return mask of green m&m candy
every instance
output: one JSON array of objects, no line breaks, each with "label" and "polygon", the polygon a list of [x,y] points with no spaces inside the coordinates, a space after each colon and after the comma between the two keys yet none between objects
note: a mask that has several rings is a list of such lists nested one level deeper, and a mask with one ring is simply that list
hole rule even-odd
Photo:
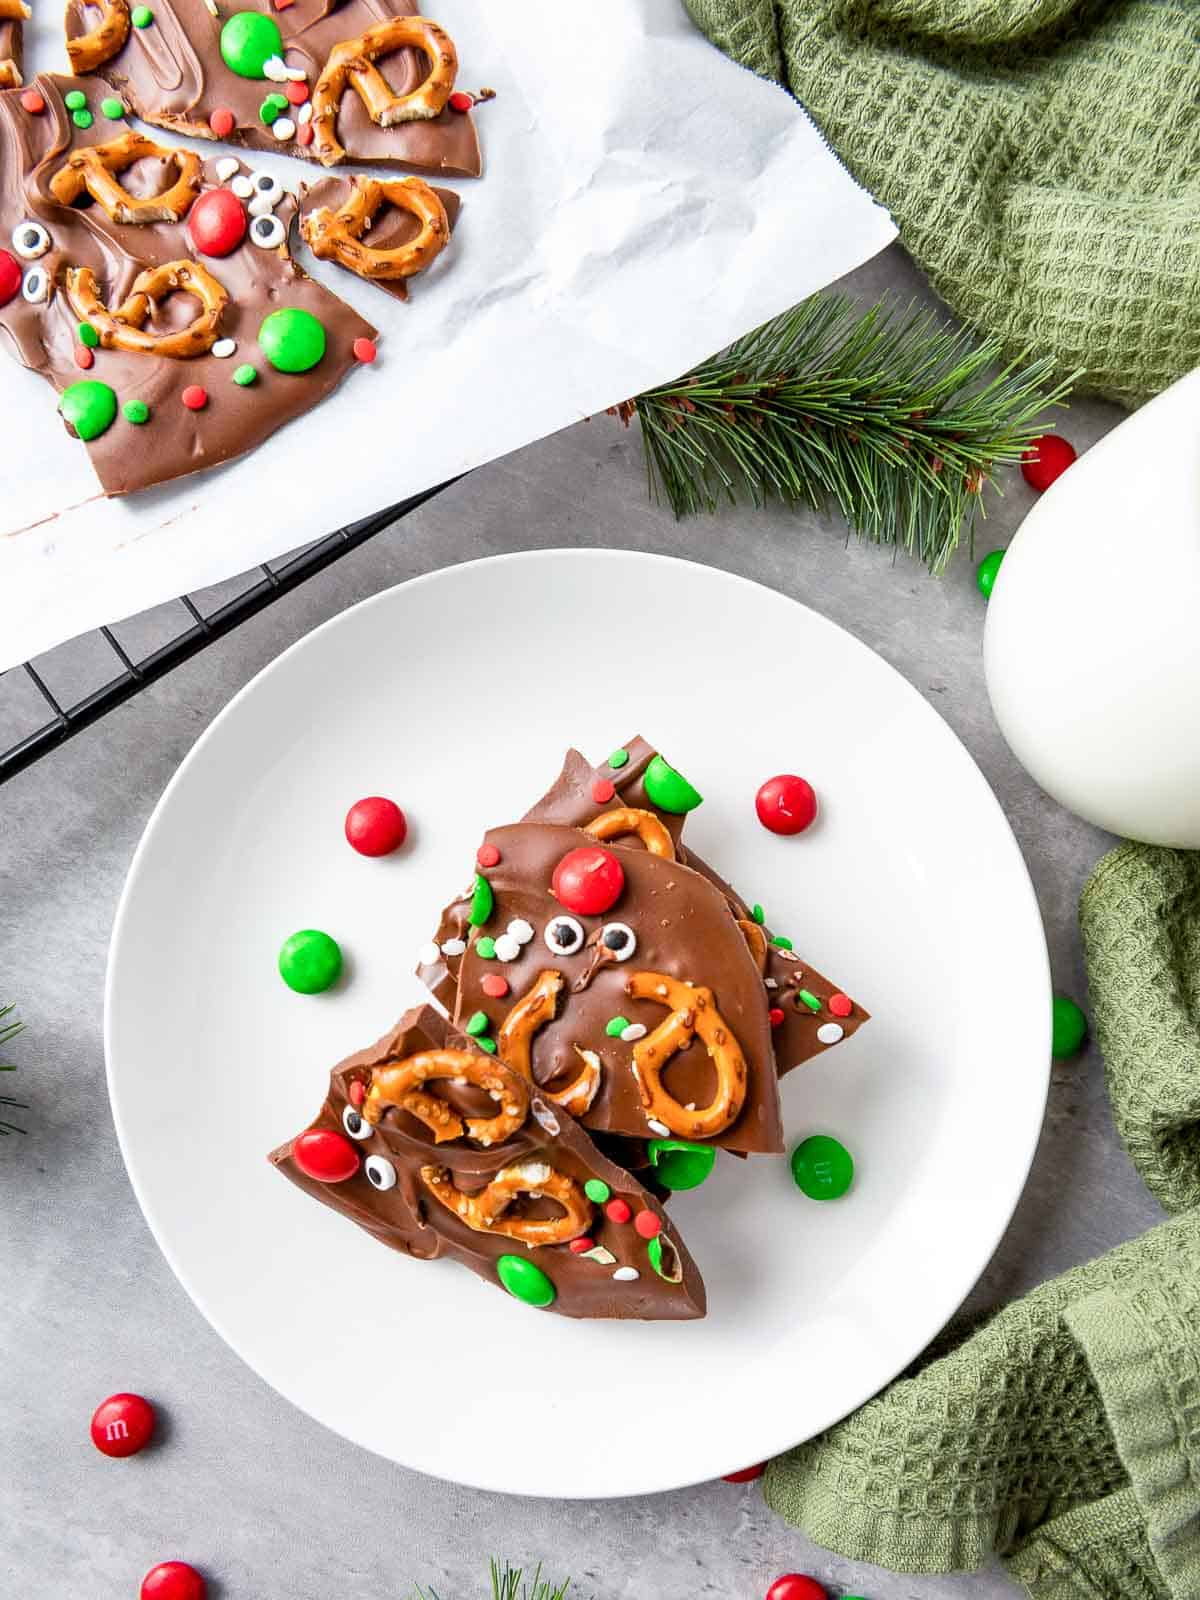
[{"label": "green m&m candy", "polygon": [[652,1268],[658,1276],[671,1283],[678,1283],[682,1281],[683,1275],[682,1263],[673,1245],[660,1233],[651,1238],[647,1246],[647,1255]]},{"label": "green m&m candy", "polygon": [[854,1162],[850,1153],[837,1139],[827,1135],[813,1135],[801,1142],[791,1154],[791,1171],[796,1185],[811,1199],[822,1201],[840,1198],[850,1189],[854,1176]]},{"label": "green m&m candy", "polygon": [[297,373],[308,371],[323,358],[326,348],[326,335],[322,323],[308,311],[292,306],[269,313],[259,328],[258,342],[271,366],[282,372]]},{"label": "green m&m candy", "polygon": [[1052,1054],[1055,1059],[1062,1059],[1074,1056],[1081,1048],[1087,1035],[1087,1021],[1084,1012],[1071,998],[1057,994],[1053,999],[1052,1024]]},{"label": "green m&m candy", "polygon": [[993,551],[983,558],[976,568],[976,586],[985,599],[989,600],[1005,554],[1003,548]]},{"label": "green m&m candy", "polygon": [[153,10],[147,5],[141,4],[134,7],[129,18],[136,29],[147,29],[153,22],[154,16]]},{"label": "green m&m candy", "polygon": [[688,781],[659,755],[654,755],[643,775],[643,783],[647,796],[654,805],[665,812],[678,815],[685,814],[702,803],[702,796]]},{"label": "green m&m candy", "polygon": [[105,432],[115,419],[117,412],[117,396],[109,385],[98,380],[86,379],[69,385],[63,392],[57,409],[74,435],[85,442],[93,440]]},{"label": "green m&m candy", "polygon": [[118,120],[123,119],[126,113],[126,108],[123,101],[114,97],[105,97],[100,104],[100,110],[105,117],[110,120]]},{"label": "green m&m candy", "polygon": [[252,11],[234,12],[223,25],[220,36],[220,49],[223,60],[232,72],[244,78],[261,80],[267,76],[264,70],[265,63],[274,56],[282,56],[283,42],[279,27],[269,15]]},{"label": "green m&m candy", "polygon": [[[476,874],[473,887],[471,907],[468,920],[472,927],[484,926],[493,913],[494,907],[494,896],[490,883],[482,874]],[[494,955],[494,946],[490,955]]]},{"label": "green m&m candy", "polygon": [[585,1182],[584,1189],[587,1198],[597,1205],[604,1205],[611,1197],[611,1189],[603,1180],[596,1178],[590,1178]]},{"label": "green m&m candy", "polygon": [[648,1141],[647,1152],[657,1180],[666,1188],[674,1192],[696,1188],[705,1182],[713,1170],[716,1152],[713,1146],[675,1138],[660,1138]]},{"label": "green m&m candy", "polygon": [[293,934],[282,945],[278,959],[278,970],[285,983],[297,993],[314,994],[327,990],[337,981],[342,969],[342,954],[336,940],[320,930],[306,929]]},{"label": "green m&m candy", "polygon": [[67,92],[64,96],[64,104],[68,110],[74,111],[85,108],[87,104],[86,94],[82,90],[75,89]]},{"label": "green m&m candy", "polygon": [[244,387],[252,385],[256,382],[258,375],[257,370],[250,364],[242,364],[237,367],[233,374],[233,382],[239,386]]},{"label": "green m&m candy", "polygon": [[148,421],[150,414],[150,409],[147,403],[141,400],[131,400],[123,404],[122,411],[125,418],[130,424],[141,425]]},{"label": "green m&m candy", "polygon": [[546,1307],[552,1304],[557,1296],[555,1286],[547,1274],[526,1257],[508,1254],[497,1257],[496,1268],[501,1284],[511,1295],[527,1304],[537,1307]]}]

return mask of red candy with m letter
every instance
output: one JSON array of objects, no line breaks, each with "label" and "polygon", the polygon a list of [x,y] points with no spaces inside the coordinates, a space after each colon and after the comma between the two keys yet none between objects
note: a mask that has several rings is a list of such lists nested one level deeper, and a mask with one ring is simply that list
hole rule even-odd
[{"label": "red candy with m letter", "polygon": [[758,819],[768,830],[780,835],[795,835],[807,828],[813,821],[817,812],[817,798],[811,786],[804,778],[783,773],[768,780],[757,791],[755,803]]},{"label": "red candy with m letter", "polygon": [[764,1600],[828,1600],[828,1593],[824,1586],[811,1577],[798,1574],[788,1574],[777,1579],[768,1590]]},{"label": "red candy with m letter", "polygon": [[228,256],[245,238],[248,225],[247,216],[241,201],[229,189],[210,189],[198,197],[192,204],[188,217],[188,228],[192,241],[199,252],[212,257]]},{"label": "red candy with m letter", "polygon": [[206,1600],[207,1586],[201,1574],[189,1564],[178,1561],[170,1561],[158,1564],[148,1572],[143,1580],[140,1591],[140,1600]]},{"label": "red candy with m letter", "polygon": [[293,1142],[292,1155],[297,1165],[305,1175],[317,1181],[331,1183],[346,1181],[358,1171],[360,1163],[359,1153],[349,1139],[333,1129],[311,1129],[302,1134]]},{"label": "red candy with m letter", "polygon": [[155,1414],[152,1406],[140,1395],[123,1392],[112,1395],[100,1403],[92,1418],[90,1428],[92,1440],[98,1450],[109,1457],[122,1458],[138,1453],[150,1441],[155,1425]]},{"label": "red candy with m letter", "polygon": [[579,915],[601,915],[615,905],[624,889],[624,873],[619,861],[612,853],[598,846],[585,846],[569,851],[559,862],[552,876],[552,889],[555,897],[566,909]]}]

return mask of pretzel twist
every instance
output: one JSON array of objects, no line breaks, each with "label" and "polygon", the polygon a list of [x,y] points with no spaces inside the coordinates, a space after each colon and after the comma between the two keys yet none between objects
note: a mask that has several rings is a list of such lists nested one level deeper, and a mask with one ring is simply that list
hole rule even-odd
[{"label": "pretzel twist", "polygon": [[[711,989],[694,987],[663,974],[644,971],[631,974],[625,992],[633,999],[652,1000],[668,1007],[671,1013],[660,1026],[633,1046],[634,1068],[646,1116],[662,1123],[679,1137],[713,1138],[735,1122],[746,1099],[747,1069],[741,1048],[716,1008]],[[698,1110],[689,1110],[668,1093],[662,1081],[663,1072],[674,1054],[689,1047],[697,1034],[702,1039],[716,1071],[717,1083],[711,1104]]]},{"label": "pretzel twist", "polygon": [[486,1147],[504,1140],[525,1122],[529,1107],[529,1084],[506,1064],[475,1052],[443,1048],[423,1052],[374,1068],[361,1113],[366,1121],[377,1127],[387,1106],[395,1106],[415,1116],[430,1129],[437,1144],[462,1135],[464,1122],[446,1103],[424,1092],[426,1083],[432,1080],[465,1080],[486,1091],[498,1104],[497,1114],[490,1118],[466,1118],[465,1129],[468,1136]]},{"label": "pretzel twist", "polygon": [[[129,129],[110,141],[74,150],[50,180],[49,189],[56,200],[71,206],[86,190],[103,208],[111,220],[121,223],[142,224],[183,221],[200,189],[202,164],[199,156],[190,150],[164,148],[135,130]],[[174,160],[178,174],[173,184],[158,195],[144,197],[131,195],[115,176],[141,158],[156,158]]]},{"label": "pretzel twist", "polygon": [[22,86],[23,80],[21,73],[15,61],[8,59],[0,61],[0,90],[16,88]]},{"label": "pretzel twist", "polygon": [[[131,25],[131,12],[128,0],[94,0],[101,10],[101,17],[93,28],[74,37],[67,35],[66,46],[72,71],[78,75],[85,75],[93,72],[121,50],[129,37]],[[84,0],[68,0],[65,19],[82,21],[84,16]]]},{"label": "pretzel twist", "polygon": [[[417,177],[387,181],[353,175],[350,180],[350,194],[339,208],[321,207],[301,218],[301,233],[317,258],[335,260],[343,267],[368,280],[401,280],[423,271],[449,242],[449,222],[444,206],[435,189]],[[421,225],[419,234],[411,242],[389,249],[371,247],[361,240],[384,201],[415,215]]]},{"label": "pretzel twist", "polygon": [[[564,1243],[588,1232],[594,1209],[579,1185],[571,1178],[542,1162],[530,1161],[503,1168],[482,1191],[468,1196],[458,1189],[445,1168],[427,1165],[421,1169],[421,1179],[433,1195],[473,1230],[516,1239],[531,1248]],[[549,1218],[505,1217],[508,1207],[523,1192],[548,1196],[564,1208],[562,1216]]]},{"label": "pretzel twist", "polygon": [[[564,981],[562,973],[552,968],[540,972],[533,985],[510,1009],[497,1035],[498,1054],[501,1061],[532,1083],[532,1047],[534,1037],[541,1027],[554,1018]],[[575,1116],[581,1116],[591,1107],[599,1088],[602,1075],[602,1064],[597,1053],[575,1045],[576,1052],[582,1064],[579,1075],[559,1091],[539,1090],[543,1097]]]},{"label": "pretzel twist", "polygon": [[[349,87],[358,94],[368,115],[378,126],[389,127],[408,121],[431,120],[443,112],[459,69],[454,43],[439,25],[422,16],[394,17],[371,27],[358,36],[333,45],[312,93],[313,152],[324,166],[334,166],[346,156],[335,130],[342,97]],[[416,89],[405,95],[396,95],[374,63],[381,57],[404,48],[420,49],[428,58],[431,71]]]},{"label": "pretzel twist", "polygon": [[[199,263],[181,259],[143,270],[134,281],[126,299],[111,311],[103,304],[94,274],[89,267],[66,267],[63,282],[65,295],[77,317],[93,326],[103,348],[180,359],[190,358],[206,353],[215,342],[221,314],[229,300],[228,291]],[[187,327],[169,332],[146,331],[143,325],[151,310],[172,292],[184,292],[199,300],[202,309]]]},{"label": "pretzel twist", "polygon": [[607,840],[628,835],[636,835],[649,853],[668,860],[675,860],[674,844],[668,829],[654,813],[643,809],[628,807],[600,813],[581,830],[598,839]]}]

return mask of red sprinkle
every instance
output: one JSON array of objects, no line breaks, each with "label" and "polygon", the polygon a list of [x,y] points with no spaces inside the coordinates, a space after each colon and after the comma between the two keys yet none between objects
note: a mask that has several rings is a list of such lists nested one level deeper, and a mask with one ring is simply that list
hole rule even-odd
[{"label": "red sprinkle", "polygon": [[585,1236],[573,1239],[569,1243],[569,1248],[572,1253],[581,1254],[595,1247],[594,1242],[591,1238]]},{"label": "red sprinkle", "polygon": [[769,1012],[769,1021],[772,1027],[776,1028],[782,1025],[785,1020],[785,1012],[780,1008],[776,1007],[772,1007]]},{"label": "red sprinkle", "polygon": [[313,142],[314,132],[311,121],[298,124],[296,135],[297,142],[302,146],[306,147]]},{"label": "red sprinkle", "polygon": [[75,364],[84,371],[90,369],[94,363],[94,353],[91,348],[84,346],[77,346],[73,353]]},{"label": "red sprinkle", "polygon": [[20,96],[20,103],[27,112],[33,115],[39,115],[45,112],[46,104],[43,96],[36,89],[28,89]]},{"label": "red sprinkle", "polygon": [[479,867],[487,870],[497,865],[501,859],[501,853],[495,845],[490,843],[485,843],[478,848],[476,855],[476,860]]},{"label": "red sprinkle", "polygon": [[183,391],[181,397],[183,403],[189,410],[198,411],[204,408],[208,402],[207,390],[198,385],[189,385]]},{"label": "red sprinkle", "polygon": [[361,1107],[365,1099],[365,1086],[361,1080],[353,1080],[349,1087],[349,1099],[352,1106],[357,1109]]},{"label": "red sprinkle", "polygon": [[284,92],[287,99],[293,105],[301,105],[309,99],[310,91],[306,82],[289,80],[286,85]]},{"label": "red sprinkle", "polygon": [[448,104],[455,112],[465,113],[471,110],[475,102],[473,96],[463,91],[456,91],[449,96]]},{"label": "red sprinkle", "polygon": [[275,10],[280,11],[287,9],[296,2],[293,0],[274,0]]},{"label": "red sprinkle", "polygon": [[630,1221],[632,1214],[631,1209],[627,1202],[619,1198],[614,1198],[607,1203],[604,1210],[609,1219],[615,1223],[624,1224]]},{"label": "red sprinkle", "polygon": [[591,789],[591,799],[598,804],[605,804],[612,800],[615,794],[615,787],[609,779],[599,778],[593,782]]},{"label": "red sprinkle", "polygon": [[236,125],[236,119],[232,110],[227,107],[219,106],[212,111],[209,118],[209,125],[214,134],[219,138],[226,138],[232,133]]},{"label": "red sprinkle", "polygon": [[634,1222],[635,1229],[639,1236],[647,1240],[653,1239],[662,1231],[662,1224],[657,1215],[648,1208],[639,1212]]},{"label": "red sprinkle", "polygon": [[853,1010],[853,1003],[850,998],[843,993],[837,992],[830,996],[827,1003],[830,1013],[834,1016],[842,1018],[849,1017]]},{"label": "red sprinkle", "polygon": [[369,364],[375,361],[377,354],[377,348],[374,342],[364,337],[360,337],[353,342],[352,351],[354,356],[360,363]]},{"label": "red sprinkle", "polygon": [[506,979],[496,974],[486,974],[481,980],[481,988],[487,996],[498,999],[506,996],[509,992],[509,985]]},{"label": "red sprinkle", "polygon": [[766,1469],[766,1463],[764,1462],[740,1470],[724,1476],[723,1481],[736,1484],[754,1481],[762,1477]]}]

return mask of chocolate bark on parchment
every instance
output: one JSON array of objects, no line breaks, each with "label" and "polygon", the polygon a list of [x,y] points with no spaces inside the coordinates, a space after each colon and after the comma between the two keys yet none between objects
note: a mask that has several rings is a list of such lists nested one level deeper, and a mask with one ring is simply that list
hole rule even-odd
[{"label": "chocolate bark on parchment", "polygon": [[[371,249],[393,250],[412,243],[420,231],[420,223],[412,213],[398,207],[384,205],[360,238]],[[337,211],[349,193],[350,184],[347,178],[331,176],[302,187],[299,205],[301,220],[323,208]],[[364,278],[360,280],[369,282],[398,300],[406,302],[409,297],[409,279]],[[462,202],[456,192],[437,186],[433,187],[445,210],[450,229],[454,229]]]},{"label": "chocolate bark on parchment", "polygon": [[15,87],[22,83],[23,50],[23,23],[31,16],[30,7],[21,0],[0,0],[0,89]]},{"label": "chocolate bark on parchment", "polygon": [[[196,252],[185,215],[181,221],[117,222],[85,192],[74,205],[56,198],[51,185],[71,154],[129,136],[124,121],[107,119],[100,108],[107,91],[96,81],[40,74],[35,83],[46,109],[35,114],[23,107],[21,89],[0,93],[0,236],[9,241],[20,228],[23,283],[0,309],[0,324],[9,352],[62,393],[80,382],[103,384],[116,400],[114,421],[85,445],[107,495],[122,494],[226,461],[253,449],[276,429],[319,404],[355,365],[354,341],[375,336],[370,324],[290,261],[284,240],[295,204],[273,181],[274,212],[248,219],[248,234],[234,250],[216,259]],[[104,346],[68,299],[68,269],[90,268],[107,312],[122,310],[140,273],[175,261],[202,267],[229,297],[217,321],[215,350],[232,353],[176,356]],[[309,312],[325,329],[326,351],[309,371],[276,371],[256,342],[267,313],[288,308]],[[174,334],[192,323],[202,309],[191,293],[177,290],[129,315],[130,324],[154,335]],[[112,176],[135,198],[156,195],[176,184],[181,167],[164,140],[164,156],[145,155]],[[63,98],[74,90],[85,96],[92,125],[80,128]],[[219,184],[215,160],[203,165],[190,206]],[[205,390],[208,403],[196,411],[184,405],[181,394],[193,386]],[[132,402],[148,406],[148,418],[139,424],[128,420],[123,407]],[[243,386],[233,379],[240,366],[254,367],[255,380]],[[258,234],[281,241],[263,249],[251,241]]]},{"label": "chocolate bark on parchment", "polygon": [[[572,1317],[659,1320],[703,1317],[706,1297],[699,1273],[657,1200],[627,1172],[609,1162],[568,1114],[531,1090],[524,1122],[501,1142],[486,1146],[464,1134],[435,1142],[429,1125],[398,1106],[386,1104],[376,1125],[366,1121],[373,1082],[387,1083],[388,1069],[422,1051],[464,1050],[487,1074],[496,1064],[466,1038],[454,1034],[432,1007],[413,1008],[375,1045],[346,1059],[332,1071],[328,1097],[310,1128],[334,1131],[352,1142],[362,1162],[351,1178],[327,1183],[309,1176],[296,1161],[293,1138],[268,1158],[293,1183],[391,1247],[419,1260],[450,1256],[497,1286],[499,1258],[513,1255],[527,1259],[547,1276],[556,1293],[550,1309]],[[424,1090],[455,1121],[493,1118],[499,1107],[488,1091],[472,1083],[430,1078]],[[473,1227],[437,1195],[480,1197],[496,1179],[513,1198],[497,1210],[490,1227]],[[588,1243],[573,1252],[568,1241],[529,1244],[503,1230],[573,1216],[578,1220],[560,1230]],[[598,1203],[582,1192],[589,1180],[604,1184],[612,1197]],[[643,1236],[658,1224],[657,1244]],[[553,1200],[567,1186],[570,1199]]]},{"label": "chocolate bark on parchment", "polygon": [[[529,1049],[533,1077],[551,1098],[559,1097],[589,1129],[644,1139],[676,1136],[746,1153],[782,1151],[782,1130],[766,992],[748,945],[721,891],[689,866],[616,838],[598,840],[574,828],[522,822],[488,831],[484,843],[487,916],[471,925],[477,903],[473,893],[446,907],[436,937],[438,960],[418,969],[443,1005],[451,997],[454,1021],[495,1039],[502,1058],[511,1058],[510,1030],[537,993],[542,996]],[[553,870],[570,851],[599,843],[620,861],[624,890],[610,910],[601,916],[570,915],[551,893]],[[645,1051],[657,1047],[666,1105],[648,1105]],[[736,1079],[741,1101],[728,1120],[703,1125],[706,1114],[730,1097],[726,1087]],[[576,931],[577,948],[555,934],[564,916]],[[600,1072],[584,1070],[588,1055]]]},{"label": "chocolate bark on parchment", "polygon": [[[221,51],[221,29],[236,12],[256,12],[272,20],[281,33],[285,66],[305,72],[308,89],[314,89],[333,47],[388,19],[419,15],[419,7],[405,0],[300,0],[277,11],[271,0],[237,0],[236,5],[208,5],[205,0],[154,0],[152,21],[145,27],[130,27],[118,52],[95,69],[147,123],[210,139],[218,137],[211,120],[215,111],[232,113],[233,129],[220,135],[226,141],[263,150],[281,151],[305,160],[318,160],[315,147],[293,136],[280,140],[261,116],[267,94],[286,91],[285,81],[239,75],[226,64]],[[472,114],[445,108],[436,117],[381,126],[372,121],[356,89],[348,86],[340,102],[335,133],[349,163],[414,169],[446,175],[478,176],[482,168],[479,145]],[[404,48],[373,63],[396,96],[412,92],[429,74],[429,63],[422,52]],[[68,0],[65,19],[68,40],[88,33],[100,12],[84,0]],[[290,106],[282,112],[300,133],[301,108]]]}]

